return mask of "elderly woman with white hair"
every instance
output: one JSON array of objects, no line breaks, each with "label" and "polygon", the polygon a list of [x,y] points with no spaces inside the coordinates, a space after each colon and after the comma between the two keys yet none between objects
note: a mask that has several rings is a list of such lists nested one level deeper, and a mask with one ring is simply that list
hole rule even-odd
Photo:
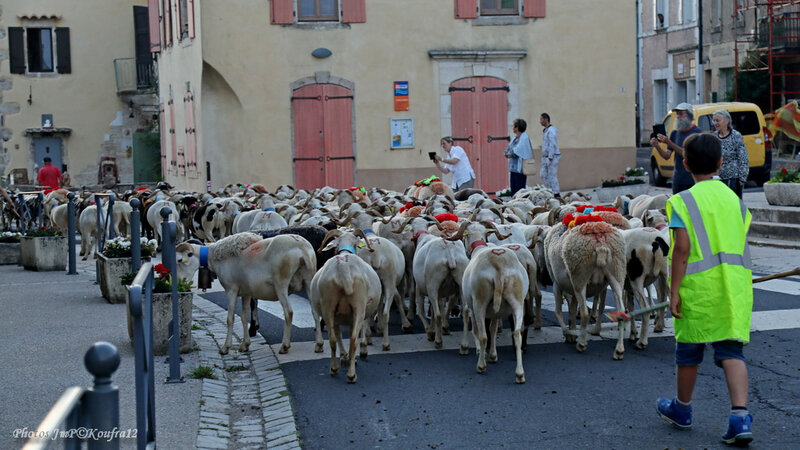
[{"label": "elderly woman with white hair", "polygon": [[742,199],[742,189],[747,180],[749,172],[749,160],[747,150],[742,135],[731,126],[732,119],[730,113],[724,109],[713,112],[713,120],[716,136],[720,138],[722,145],[722,164],[719,172],[719,176],[722,181],[735,192],[738,197]]}]

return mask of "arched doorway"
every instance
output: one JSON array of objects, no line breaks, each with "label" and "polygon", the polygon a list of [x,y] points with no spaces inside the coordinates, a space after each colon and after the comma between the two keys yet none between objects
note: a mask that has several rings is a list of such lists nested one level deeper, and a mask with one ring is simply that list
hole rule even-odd
[{"label": "arched doorway", "polygon": [[292,105],[294,144],[294,172],[296,188],[311,189],[327,186],[338,188],[347,188],[354,185],[355,161],[353,137],[353,99],[352,90],[343,86],[334,84],[316,83],[293,90],[291,99]]},{"label": "arched doorway", "polygon": [[482,76],[463,78],[450,83],[452,136],[456,144],[464,148],[469,157],[476,176],[475,187],[490,192],[498,191],[508,186],[507,159],[502,155],[510,140],[508,117],[508,83],[498,78]]}]

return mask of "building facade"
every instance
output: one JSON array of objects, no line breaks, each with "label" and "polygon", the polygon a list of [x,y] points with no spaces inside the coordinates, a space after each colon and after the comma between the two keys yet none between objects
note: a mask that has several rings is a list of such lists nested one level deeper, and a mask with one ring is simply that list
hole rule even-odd
[{"label": "building facade", "polygon": [[[159,29],[151,46],[158,51],[162,152],[167,181],[178,187],[204,191],[207,171],[214,190],[229,183],[261,183],[270,188],[286,183],[307,189],[327,185],[339,188],[361,185],[400,189],[437,171],[426,154],[440,150],[440,137],[453,136],[466,151],[477,174],[476,186],[494,192],[508,186],[507,162],[501,154],[508,144],[513,119],[525,118],[538,160],[541,141],[540,114],[547,111],[560,131],[561,163],[559,177],[564,189],[594,186],[634,164],[635,129],[628,124],[635,123],[635,13],[625,2],[517,0],[273,0],[266,2],[207,0],[151,0],[151,30]],[[538,175],[529,177],[529,185],[539,182]]]},{"label": "building facade", "polygon": [[[137,135],[147,131],[157,111],[153,74],[149,46],[146,0],[113,1],[97,0],[57,0],[33,2],[26,0],[5,0],[0,14],[0,85],[3,147],[0,151],[0,174],[6,179],[13,172],[13,182],[34,184],[37,172],[45,156],[50,156],[55,166],[68,169],[74,186],[92,186],[103,182],[102,166],[113,174],[113,182],[132,183],[134,179]],[[159,176],[157,141],[154,154],[155,176]]]}]

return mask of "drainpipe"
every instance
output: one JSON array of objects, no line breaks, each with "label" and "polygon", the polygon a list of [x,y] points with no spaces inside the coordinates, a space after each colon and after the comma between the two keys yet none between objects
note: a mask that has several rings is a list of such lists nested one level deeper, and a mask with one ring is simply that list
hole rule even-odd
[{"label": "drainpipe", "polygon": [[704,92],[705,92],[704,83],[703,44],[703,8],[702,6],[703,0],[698,0],[698,47],[696,69],[696,89],[700,97],[700,103],[705,103]]},{"label": "drainpipe", "polygon": [[641,69],[641,52],[642,38],[640,34],[641,32],[641,0],[635,0],[636,6],[636,61],[636,96],[635,100],[636,106],[636,134],[635,138],[637,147],[641,144],[642,117],[642,84],[641,80],[642,76]]}]

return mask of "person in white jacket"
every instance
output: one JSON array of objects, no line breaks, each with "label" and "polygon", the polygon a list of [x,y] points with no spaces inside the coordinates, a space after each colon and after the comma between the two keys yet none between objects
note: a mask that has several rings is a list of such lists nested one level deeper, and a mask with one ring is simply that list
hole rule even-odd
[{"label": "person in white jacket", "polygon": [[510,195],[514,195],[518,191],[526,186],[527,176],[524,174],[523,167],[524,160],[532,157],[531,144],[529,137],[526,133],[527,125],[525,120],[517,118],[513,121],[512,127],[515,138],[511,140],[508,146],[504,152],[504,156],[508,159],[508,169],[510,173]]},{"label": "person in white jacket", "polygon": [[435,156],[434,163],[439,170],[446,174],[452,172],[453,174],[452,188],[454,192],[463,189],[474,187],[475,173],[469,161],[469,159],[464,149],[461,146],[453,145],[453,138],[448,136],[442,138],[440,142],[442,149],[448,153],[448,158],[442,158],[438,155]]},{"label": "person in white jacket", "polygon": [[542,162],[540,172],[540,176],[548,188],[552,190],[556,198],[560,198],[560,189],[557,174],[558,166],[561,155],[558,144],[558,129],[550,123],[550,117],[548,113],[542,113],[540,117],[540,123],[544,128],[543,132],[542,155]]}]

